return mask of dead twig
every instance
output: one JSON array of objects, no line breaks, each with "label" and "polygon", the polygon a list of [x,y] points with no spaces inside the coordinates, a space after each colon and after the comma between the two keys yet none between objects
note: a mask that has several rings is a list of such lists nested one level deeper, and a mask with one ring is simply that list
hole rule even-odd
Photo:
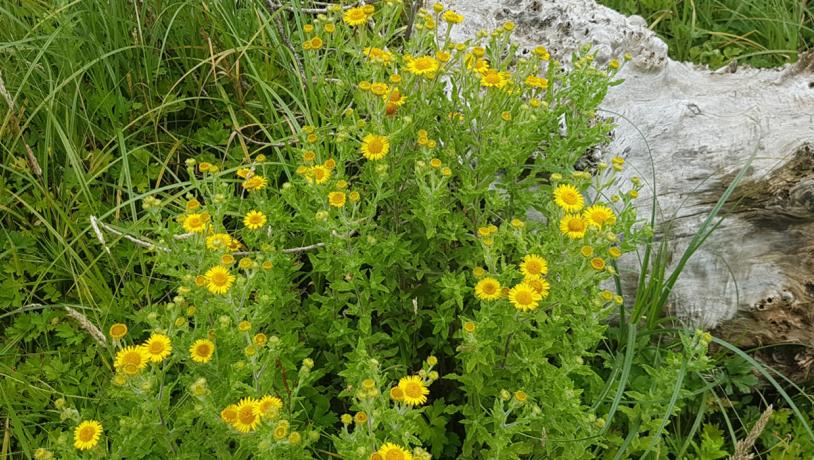
[{"label": "dead twig", "polygon": [[68,315],[69,316],[77,321],[83,329],[89,333],[100,345],[105,346],[108,344],[105,336],[99,328],[95,325],[83,314],[79,311],[71,307],[65,307]]}]

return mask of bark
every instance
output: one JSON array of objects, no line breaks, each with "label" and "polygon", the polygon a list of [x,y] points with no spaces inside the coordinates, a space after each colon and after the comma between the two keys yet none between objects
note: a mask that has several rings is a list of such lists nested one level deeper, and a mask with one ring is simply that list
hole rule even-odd
[{"label": "bark", "polygon": [[[454,38],[460,41],[509,20],[516,23],[514,40],[530,48],[541,43],[550,49],[553,58],[568,63],[571,53],[587,42],[593,44],[598,64],[631,52],[633,59],[619,73],[625,82],[611,90],[601,106],[619,125],[605,155],[621,154],[627,159],[625,175],[641,177],[649,186],[639,198],[641,216],[649,216],[652,193],[656,193],[659,231],[669,228],[670,246],[676,261],[721,194],[754,152],[755,158],[725,212],[725,220],[686,267],[671,297],[671,310],[686,326],[706,328],[742,347],[769,345],[761,355],[798,377],[807,377],[814,355],[814,303],[814,95],[814,54],[804,55],[797,64],[769,70],[731,66],[717,71],[667,58],[667,46],[652,33],[640,17],[626,17],[589,0],[453,0],[447,6],[463,14],[467,20]],[[626,278],[635,278],[637,267],[628,264]]]}]

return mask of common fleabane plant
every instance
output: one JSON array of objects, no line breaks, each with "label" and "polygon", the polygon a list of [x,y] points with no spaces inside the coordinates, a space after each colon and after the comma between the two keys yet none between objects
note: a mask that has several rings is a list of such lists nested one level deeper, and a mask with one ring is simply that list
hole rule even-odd
[{"label": "common fleabane plant", "polygon": [[240,163],[188,160],[189,192],[183,199],[154,193],[142,203],[154,222],[155,275],[178,281],[172,302],[146,306],[108,325],[114,371],[98,406],[75,411],[63,404],[60,409],[77,423],[51,446],[62,458],[88,451],[99,457],[175,457],[203,452],[220,457],[388,459],[469,458],[590,458],[590,448],[601,445],[603,380],[591,367],[609,315],[623,300],[601,286],[615,274],[613,261],[641,241],[632,204],[640,184],[618,184],[615,173],[624,166],[620,157],[589,172],[572,167],[588,151],[607,140],[611,125],[595,113],[620,63],[598,67],[587,49],[574,56],[574,70],[565,71],[542,46],[523,54],[511,43],[512,23],[461,44],[451,41],[449,31],[465,18],[441,5],[418,12],[410,39],[404,43],[399,21],[405,14],[399,1],[347,8],[334,7],[292,34],[309,100],[320,109],[289,120],[293,134],[284,147],[261,147]]}]

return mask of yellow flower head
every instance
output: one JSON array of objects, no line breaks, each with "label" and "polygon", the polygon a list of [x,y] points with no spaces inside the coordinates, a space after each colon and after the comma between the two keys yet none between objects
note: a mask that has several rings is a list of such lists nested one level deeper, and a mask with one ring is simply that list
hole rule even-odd
[{"label": "yellow flower head", "polygon": [[191,213],[184,217],[183,220],[182,225],[186,232],[199,233],[205,230],[209,222],[209,214],[205,213]]},{"label": "yellow flower head", "polygon": [[268,418],[272,419],[277,417],[279,414],[279,412],[283,405],[283,403],[281,399],[275,396],[266,395],[261,398],[258,403],[258,408],[260,415],[264,418]]},{"label": "yellow flower head", "polygon": [[525,311],[535,310],[539,306],[539,302],[542,298],[542,295],[537,292],[534,288],[527,284],[521,283],[510,289],[509,296],[509,300],[518,310]]},{"label": "yellow flower head", "polygon": [[339,191],[335,191],[328,194],[328,201],[330,206],[340,208],[344,207],[346,202],[346,196],[345,192]]},{"label": "yellow flower head", "polygon": [[392,388],[391,387],[389,394],[390,398],[394,400],[395,401],[402,401],[404,397],[404,393],[402,389],[400,387],[396,386]]},{"label": "yellow flower head", "polygon": [[285,439],[288,434],[289,424],[287,420],[282,420],[278,422],[273,431],[273,437],[278,440]]},{"label": "yellow flower head", "polygon": [[358,424],[363,424],[367,422],[368,418],[367,414],[363,411],[358,411],[354,416],[354,421]]},{"label": "yellow flower head", "polygon": [[608,249],[608,253],[611,257],[615,258],[619,258],[622,254],[621,250],[618,246],[614,246]]},{"label": "yellow flower head", "polygon": [[494,70],[488,70],[481,79],[481,86],[485,87],[504,88],[508,84],[510,76],[509,72],[501,72]]},{"label": "yellow flower head", "polygon": [[124,337],[128,333],[128,329],[127,325],[120,323],[115,323],[110,327],[109,331],[109,335],[115,340],[119,340]]},{"label": "yellow flower head", "polygon": [[410,452],[402,447],[395,444],[389,443],[384,443],[377,452],[383,460],[412,460],[413,458]]},{"label": "yellow flower head", "polygon": [[447,10],[442,16],[443,20],[450,24],[457,24],[462,23],[464,19],[463,15],[457,13],[451,10]]},{"label": "yellow flower head", "polygon": [[258,190],[263,190],[269,182],[265,177],[259,175],[255,175],[243,181],[243,188],[251,192],[254,192]]},{"label": "yellow flower head", "polygon": [[267,343],[268,339],[267,335],[261,332],[256,334],[253,338],[253,342],[257,345],[262,347],[263,346]]},{"label": "yellow flower head", "polygon": [[616,217],[613,211],[607,206],[600,204],[592,205],[584,211],[583,216],[589,226],[600,228],[606,225],[613,225],[616,221]]},{"label": "yellow flower head", "polygon": [[103,428],[100,422],[93,420],[82,421],[74,430],[74,447],[77,449],[82,451],[91,449],[97,445],[100,437],[103,432]]},{"label": "yellow flower head", "polygon": [[582,195],[573,185],[567,184],[559,184],[554,191],[554,198],[557,205],[567,212],[578,212],[584,207],[584,199]]},{"label": "yellow flower head", "polygon": [[390,52],[380,48],[374,47],[367,47],[363,49],[363,55],[369,59],[372,62],[383,64],[387,64],[393,61],[393,56]]},{"label": "yellow flower head", "polygon": [[214,294],[225,294],[230,288],[235,281],[236,277],[230,273],[227,269],[221,266],[214,266],[207,271],[205,275],[207,282],[207,289]]},{"label": "yellow flower head", "polygon": [[549,60],[550,59],[550,55],[548,51],[544,46],[540,45],[540,46],[535,47],[532,52],[536,56],[545,61]]},{"label": "yellow flower head", "polygon": [[237,417],[234,423],[234,427],[239,431],[245,433],[255,430],[260,422],[259,402],[253,398],[243,398],[237,405]]},{"label": "yellow flower head", "polygon": [[368,15],[365,11],[363,7],[355,7],[347,10],[343,15],[343,21],[350,26],[354,27],[359,26],[365,24],[368,20]]},{"label": "yellow flower head", "polygon": [[369,160],[379,160],[385,157],[389,153],[390,146],[388,138],[385,136],[373,134],[368,134],[363,138],[360,150],[365,158]]},{"label": "yellow flower head", "polygon": [[163,334],[155,333],[142,345],[149,355],[150,362],[161,362],[169,356],[172,350],[171,342],[170,338]]},{"label": "yellow flower head", "polygon": [[561,233],[572,239],[578,239],[584,237],[587,229],[587,224],[581,216],[572,214],[566,214],[560,221],[560,229]]},{"label": "yellow flower head", "polygon": [[206,363],[210,361],[215,351],[215,344],[211,340],[205,339],[197,339],[191,346],[189,350],[191,358],[194,362],[201,363]]},{"label": "yellow flower head", "polygon": [[375,95],[379,96],[383,96],[387,93],[389,88],[387,84],[383,82],[373,82],[370,87],[370,92]]},{"label": "yellow flower head", "polygon": [[407,60],[406,71],[416,75],[422,76],[426,78],[433,78],[440,68],[440,64],[438,60],[431,56],[421,56],[417,58],[411,58]]},{"label": "yellow flower head", "polygon": [[237,405],[231,404],[222,410],[220,414],[222,420],[229,424],[233,424],[237,420],[238,414],[238,410]]},{"label": "yellow flower head", "polygon": [[474,289],[476,297],[481,300],[485,300],[489,301],[498,299],[502,296],[501,285],[495,278],[487,277],[482,279],[476,284]]},{"label": "yellow flower head", "polygon": [[593,258],[591,261],[591,265],[593,269],[598,270],[603,270],[605,267],[605,261],[601,258],[596,257],[598,258]]},{"label": "yellow flower head", "polygon": [[129,346],[120,350],[117,354],[114,363],[114,367],[120,372],[126,375],[131,376],[137,375],[141,370],[145,368],[150,358],[150,357],[146,349],[142,346]]},{"label": "yellow flower head", "polygon": [[256,230],[261,228],[267,223],[267,218],[264,213],[256,210],[250,210],[245,216],[243,220],[244,225],[251,230]]},{"label": "yellow flower head", "polygon": [[399,88],[393,88],[389,93],[384,95],[383,99],[387,104],[391,104],[400,107],[405,103],[407,98],[400,92]]},{"label": "yellow flower head", "polygon": [[419,376],[414,375],[403,377],[399,380],[398,387],[403,393],[402,401],[407,404],[412,406],[424,404],[427,400],[428,390]]},{"label": "yellow flower head", "polygon": [[481,278],[486,275],[486,271],[483,267],[477,266],[475,267],[474,267],[472,271],[473,275],[477,278]]},{"label": "yellow flower head", "polygon": [[529,254],[524,257],[520,265],[520,269],[523,274],[528,277],[537,277],[545,275],[548,273],[548,266],[547,262],[543,257],[533,254]]},{"label": "yellow flower head", "polygon": [[548,89],[548,81],[546,78],[534,76],[535,75],[530,75],[523,81],[527,86],[534,87],[542,89]]},{"label": "yellow flower head", "polygon": [[323,165],[317,165],[313,167],[306,169],[305,174],[305,178],[308,183],[313,183],[322,184],[326,182],[331,178],[332,174],[331,169]]},{"label": "yellow flower head", "polygon": [[230,235],[225,233],[218,233],[211,235],[206,238],[206,248],[213,251],[224,251],[229,249],[232,239]]},{"label": "yellow flower head", "polygon": [[522,282],[529,286],[543,298],[548,297],[550,290],[550,285],[548,281],[543,278],[527,278]]},{"label": "yellow flower head", "polygon": [[472,322],[468,321],[463,324],[463,329],[468,333],[473,333],[476,329],[476,324]]}]

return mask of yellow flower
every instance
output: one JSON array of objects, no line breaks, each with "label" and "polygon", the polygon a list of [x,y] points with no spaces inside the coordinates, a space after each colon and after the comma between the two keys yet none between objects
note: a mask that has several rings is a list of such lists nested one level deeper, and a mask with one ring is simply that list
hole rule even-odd
[{"label": "yellow flower", "polygon": [[186,204],[186,209],[189,210],[194,210],[200,208],[201,204],[199,200],[193,198],[189,200],[188,200]]},{"label": "yellow flower", "polygon": [[509,300],[518,310],[525,311],[530,311],[538,308],[539,302],[542,298],[542,295],[537,292],[534,288],[527,284],[521,283],[510,289],[509,296]]},{"label": "yellow flower", "polygon": [[265,395],[259,400],[258,404],[258,408],[260,415],[264,418],[276,418],[279,414],[279,412],[283,405],[283,403],[281,399],[275,396]]},{"label": "yellow flower", "polygon": [[412,460],[412,456],[409,451],[395,444],[389,443],[384,443],[379,449],[377,453],[385,460]]},{"label": "yellow flower", "polygon": [[261,190],[267,186],[268,181],[265,177],[258,175],[254,175],[246,180],[242,183],[243,188],[249,191],[256,191]]},{"label": "yellow flower", "polygon": [[542,278],[525,278],[523,283],[529,286],[541,296],[542,299],[548,297],[550,290],[550,285],[548,281]]},{"label": "yellow flower", "polygon": [[340,420],[343,424],[344,425],[349,425],[353,422],[353,417],[349,414],[345,413],[340,416]]},{"label": "yellow flower", "polygon": [[238,412],[237,405],[231,404],[222,410],[220,414],[222,420],[227,423],[232,424],[236,421],[238,416]]},{"label": "yellow flower", "polygon": [[278,440],[285,439],[288,434],[289,424],[286,420],[282,420],[278,422],[273,431],[273,437]]},{"label": "yellow flower", "polygon": [[515,393],[515,398],[518,402],[522,402],[526,401],[527,397],[527,394],[523,391],[518,389]]},{"label": "yellow flower", "polygon": [[375,95],[380,96],[384,96],[388,91],[388,84],[381,82],[373,82],[370,87],[370,92]]},{"label": "yellow flower", "polygon": [[323,28],[324,31],[329,34],[333,33],[336,29],[336,27],[334,23],[326,23]]},{"label": "yellow flower", "polygon": [[529,75],[524,81],[525,84],[532,87],[536,87],[542,89],[548,89],[548,81],[546,78],[534,76],[535,75]]},{"label": "yellow flower", "polygon": [[235,261],[235,257],[230,254],[226,254],[222,255],[220,260],[221,264],[225,266],[229,266],[233,264]]},{"label": "yellow flower", "polygon": [[407,404],[412,406],[424,404],[427,400],[427,396],[430,392],[425,386],[422,380],[419,376],[414,375],[403,377],[399,380],[398,387],[402,391],[403,395],[402,401]]},{"label": "yellow flower", "polygon": [[103,431],[101,423],[95,420],[87,420],[82,422],[74,429],[74,447],[79,450],[89,450],[96,446]]},{"label": "yellow flower", "polygon": [[360,200],[360,196],[359,192],[355,191],[351,191],[349,195],[349,200],[354,203],[358,202]]},{"label": "yellow flower", "polygon": [[354,27],[359,26],[365,24],[368,20],[368,15],[365,11],[363,7],[355,7],[347,10],[343,15],[343,21],[350,26]]},{"label": "yellow flower", "polygon": [[450,60],[452,56],[450,52],[444,51],[437,51],[435,56],[439,61],[444,63],[449,61]]},{"label": "yellow flower", "polygon": [[594,252],[592,247],[586,245],[581,248],[580,252],[582,256],[587,257],[592,257]]},{"label": "yellow flower", "polygon": [[515,27],[515,23],[510,21],[506,21],[502,26],[503,29],[508,32],[512,31]]},{"label": "yellow flower", "polygon": [[540,45],[540,46],[535,47],[532,52],[536,56],[540,58],[545,61],[549,60],[550,59],[550,55],[548,51],[544,46]]},{"label": "yellow flower", "polygon": [[243,320],[245,321],[241,321],[238,325],[238,329],[243,332],[249,331],[251,328],[251,323],[248,321]]},{"label": "yellow flower", "polygon": [[305,178],[308,183],[313,183],[322,184],[328,181],[332,175],[331,169],[323,165],[317,165],[313,167],[306,169],[305,174]]},{"label": "yellow flower", "polygon": [[230,289],[236,278],[234,275],[230,274],[228,270],[221,266],[214,266],[207,271],[205,275],[207,282],[207,289],[214,294],[225,294]]},{"label": "yellow flower", "polygon": [[184,229],[188,232],[197,233],[202,232],[206,227],[209,221],[209,214],[205,213],[191,213],[184,217],[182,225]]},{"label": "yellow flower", "polygon": [[359,411],[361,412],[357,412],[354,416],[354,421],[358,424],[363,424],[367,422],[368,418],[367,414],[363,411]]},{"label": "yellow flower", "polygon": [[363,49],[363,55],[369,59],[370,61],[382,64],[387,64],[393,61],[393,55],[388,51],[375,47],[367,47]]},{"label": "yellow flower", "polygon": [[560,232],[572,239],[577,239],[581,238],[585,235],[587,228],[587,224],[581,216],[572,214],[566,214],[560,221]]},{"label": "yellow flower", "polygon": [[251,230],[256,230],[261,228],[267,223],[267,218],[264,213],[256,210],[250,210],[245,216],[243,220],[244,225]]},{"label": "yellow flower", "polygon": [[529,254],[524,257],[519,267],[523,274],[528,277],[534,277],[546,275],[548,272],[548,266],[547,262],[543,257],[533,254]]},{"label": "yellow flower", "polygon": [[606,225],[613,225],[616,221],[616,216],[610,208],[604,205],[597,204],[592,206],[591,206],[584,211],[583,216],[586,221],[590,226],[600,228]]},{"label": "yellow flower", "polygon": [[116,323],[111,326],[109,330],[109,334],[114,340],[118,340],[122,338],[127,334],[128,330],[127,325],[120,323]]},{"label": "yellow flower", "polygon": [[171,342],[170,338],[165,335],[157,333],[154,333],[143,345],[149,355],[150,362],[161,362],[169,356],[172,350]]},{"label": "yellow flower", "polygon": [[334,207],[341,208],[345,206],[346,200],[346,196],[345,192],[339,191],[335,191],[328,194],[328,199],[329,205]]},{"label": "yellow flower", "polygon": [[267,335],[263,333],[256,333],[253,338],[253,342],[257,345],[262,347],[263,346],[267,343],[268,339]]},{"label": "yellow flower", "polygon": [[598,258],[593,258],[591,261],[591,265],[593,269],[598,270],[603,270],[605,267],[605,261],[601,258],[596,257]]},{"label": "yellow flower", "polygon": [[315,27],[311,24],[306,24],[303,26],[303,30],[305,33],[309,33],[313,32],[314,28]]},{"label": "yellow flower", "polygon": [[394,105],[398,107],[403,105],[406,101],[406,97],[400,92],[399,88],[393,88],[389,93],[383,96],[383,100],[388,104]]},{"label": "yellow flower", "polygon": [[517,228],[515,229],[520,229],[524,228],[525,224],[523,221],[517,218],[513,218],[510,223],[512,227]]},{"label": "yellow flower", "polygon": [[431,158],[430,165],[434,168],[439,168],[442,166],[442,162],[441,160],[437,158],[433,158],[432,160]]},{"label": "yellow flower", "polygon": [[304,43],[303,48],[305,50],[317,50],[321,48],[324,44],[323,40],[319,37],[314,37]]},{"label": "yellow flower", "polygon": [[402,389],[400,387],[396,386],[396,387],[391,388],[389,394],[390,398],[394,400],[395,401],[402,401],[404,397],[404,393]]},{"label": "yellow flower", "polygon": [[614,246],[614,247],[609,248],[608,251],[609,255],[614,258],[619,258],[622,254],[622,253],[619,247]]},{"label": "yellow flower", "polygon": [[501,118],[505,121],[511,121],[512,117],[511,113],[507,111],[505,111],[501,113]]},{"label": "yellow flower", "polygon": [[443,175],[447,177],[448,177],[452,175],[452,171],[449,167],[445,167],[441,169]]},{"label": "yellow flower", "polygon": [[260,422],[260,415],[258,401],[253,398],[244,398],[237,404],[237,417],[233,424],[238,431],[245,433],[252,431],[254,431]]},{"label": "yellow flower", "polygon": [[428,78],[433,78],[440,67],[440,62],[431,56],[419,56],[421,57],[408,59],[406,69],[410,73]]},{"label": "yellow flower", "polygon": [[483,267],[477,266],[475,267],[474,267],[472,271],[473,275],[477,278],[480,278],[486,275],[486,271]]},{"label": "yellow flower", "polygon": [[360,150],[365,158],[369,160],[379,160],[383,158],[388,154],[390,146],[388,138],[384,136],[372,134],[368,134],[363,138]]},{"label": "yellow flower", "polygon": [[481,79],[481,86],[487,87],[502,88],[508,84],[510,76],[509,72],[499,72],[495,70],[488,70]]},{"label": "yellow flower", "polygon": [[455,12],[451,10],[447,10],[442,16],[443,20],[450,24],[458,24],[464,21],[464,16]]},{"label": "yellow flower", "polygon": [[228,250],[232,239],[230,235],[225,233],[217,233],[212,235],[211,235],[206,238],[206,248],[213,251]]},{"label": "yellow flower", "polygon": [[476,327],[475,323],[471,322],[468,321],[463,324],[463,330],[469,333],[473,333],[476,329]]},{"label": "yellow flower", "polygon": [[120,350],[117,354],[114,363],[114,367],[119,371],[129,376],[137,375],[141,370],[145,368],[150,358],[149,354],[145,348],[141,346],[129,346]]},{"label": "yellow flower", "polygon": [[554,198],[557,205],[567,212],[578,212],[584,207],[584,199],[582,195],[573,185],[567,184],[559,184],[554,191]]},{"label": "yellow flower", "polygon": [[476,284],[474,289],[476,297],[481,300],[487,300],[487,301],[499,299],[502,295],[501,286],[499,282],[495,278],[487,277],[482,279]]},{"label": "yellow flower", "polygon": [[210,361],[214,353],[215,345],[211,340],[205,339],[197,339],[191,346],[189,350],[191,358],[194,362],[201,363],[206,363]]}]

